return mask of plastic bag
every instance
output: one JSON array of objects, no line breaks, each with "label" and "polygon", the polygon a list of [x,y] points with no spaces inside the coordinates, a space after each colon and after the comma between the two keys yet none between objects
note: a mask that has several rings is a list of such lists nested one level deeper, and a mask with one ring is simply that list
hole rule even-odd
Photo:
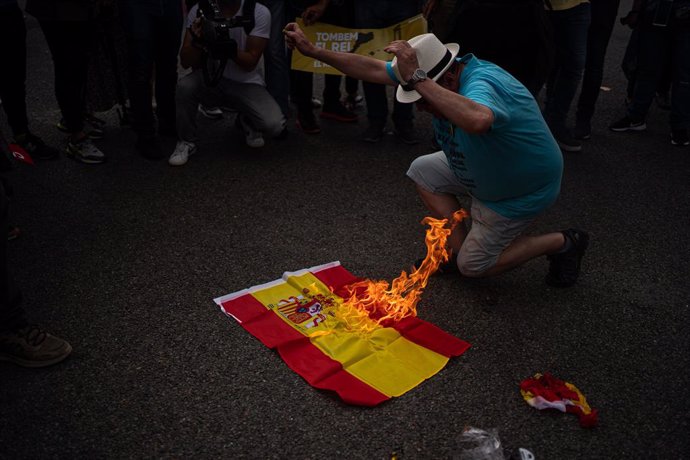
[{"label": "plastic bag", "polygon": [[467,427],[462,434],[460,441],[462,450],[459,459],[462,460],[505,460],[505,458],[496,429],[491,429],[487,431],[477,428],[471,427]]}]

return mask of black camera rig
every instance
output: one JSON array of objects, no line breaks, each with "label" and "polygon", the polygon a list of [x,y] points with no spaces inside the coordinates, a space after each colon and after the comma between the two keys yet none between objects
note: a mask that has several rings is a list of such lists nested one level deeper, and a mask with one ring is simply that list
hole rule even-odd
[{"label": "black camera rig", "polygon": [[225,17],[219,4],[224,0],[200,0],[197,17],[201,19],[201,35],[198,39],[205,50],[203,57],[203,74],[205,83],[210,86],[214,86],[219,82],[228,60],[237,57],[238,43],[229,35],[232,28],[242,27],[248,36],[255,24],[254,12],[257,0],[245,0],[242,9],[242,15],[229,18]]}]

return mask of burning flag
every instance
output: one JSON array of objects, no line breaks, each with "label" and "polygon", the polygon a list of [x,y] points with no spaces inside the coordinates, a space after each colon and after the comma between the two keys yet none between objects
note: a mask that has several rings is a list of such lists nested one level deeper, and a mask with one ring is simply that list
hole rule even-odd
[{"label": "burning flag", "polygon": [[[372,406],[405,393],[441,370],[452,356],[459,356],[468,348],[469,344],[416,317],[416,306],[429,277],[448,256],[444,243],[451,230],[445,220],[424,219],[431,226],[426,239],[428,254],[421,266],[409,275],[405,272],[391,283],[358,279],[337,262],[285,274],[281,279],[221,297],[214,300],[225,313],[238,321],[244,328],[270,348],[275,348],[290,367],[316,388],[335,391],[347,404]],[[464,211],[455,216],[454,223],[463,217]]]}]

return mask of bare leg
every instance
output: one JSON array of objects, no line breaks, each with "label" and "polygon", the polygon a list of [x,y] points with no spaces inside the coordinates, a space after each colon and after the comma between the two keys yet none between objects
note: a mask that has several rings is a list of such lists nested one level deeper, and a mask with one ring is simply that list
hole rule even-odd
[{"label": "bare leg", "polygon": [[[439,194],[428,191],[416,184],[417,190],[425,205],[432,213],[432,217],[439,218],[445,218],[449,219],[453,213],[461,208],[460,204],[455,196],[451,194]],[[466,231],[464,225],[456,225],[448,240],[448,245],[455,253],[459,250],[466,236]]]},{"label": "bare leg", "polygon": [[536,236],[521,236],[515,239],[501,254],[496,264],[488,270],[478,275],[482,277],[495,275],[511,269],[539,256],[555,253],[562,248],[565,242],[564,234],[557,232]]}]

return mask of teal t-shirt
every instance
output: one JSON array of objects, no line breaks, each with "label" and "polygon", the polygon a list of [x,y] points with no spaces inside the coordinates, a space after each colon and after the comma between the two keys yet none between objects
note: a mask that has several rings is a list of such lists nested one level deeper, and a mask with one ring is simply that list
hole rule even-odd
[{"label": "teal t-shirt", "polygon": [[460,59],[466,65],[461,75],[458,93],[491,109],[494,115],[494,123],[488,132],[481,134],[469,134],[453,126],[446,120],[434,118],[435,136],[446,155],[451,169],[472,196],[502,216],[510,218],[530,218],[542,212],[554,203],[560,191],[563,163],[562,154],[543,118],[536,102],[529,91],[506,71],[491,63],[469,54]]}]

